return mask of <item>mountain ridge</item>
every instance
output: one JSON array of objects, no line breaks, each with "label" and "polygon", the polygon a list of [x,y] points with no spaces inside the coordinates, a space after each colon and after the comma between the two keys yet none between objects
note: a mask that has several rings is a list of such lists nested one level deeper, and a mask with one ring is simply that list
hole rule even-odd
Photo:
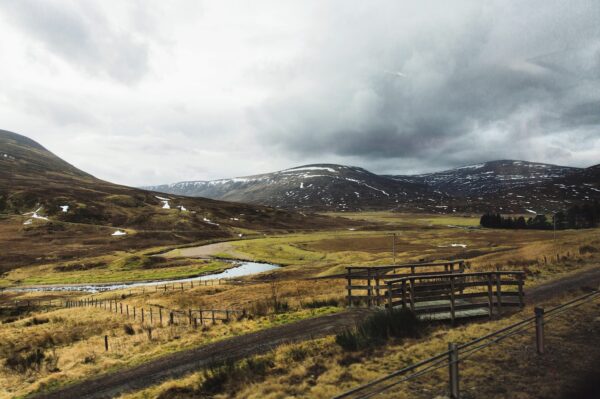
[{"label": "mountain ridge", "polygon": [[[575,179],[589,169],[518,160],[495,160],[442,171],[415,175],[378,175],[360,167],[326,163],[302,165],[274,172],[233,178],[203,181],[190,181],[145,187],[153,190],[175,194],[205,197],[261,204],[284,208],[339,211],[350,210],[410,210],[438,212],[479,212],[489,210],[517,212],[529,212],[533,206],[545,211],[554,209],[559,193],[542,187],[560,179]],[[549,193],[535,199],[536,205],[526,200],[529,190],[532,194],[539,190]],[[317,193],[305,198],[305,189],[311,183],[319,187]],[[370,190],[370,195],[354,191],[356,184]],[[338,185],[340,176],[345,178],[346,186]]]}]

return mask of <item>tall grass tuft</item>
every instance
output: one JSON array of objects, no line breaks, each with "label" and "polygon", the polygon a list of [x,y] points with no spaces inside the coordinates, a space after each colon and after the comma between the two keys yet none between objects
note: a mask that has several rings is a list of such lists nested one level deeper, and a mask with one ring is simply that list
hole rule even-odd
[{"label": "tall grass tuft", "polygon": [[411,310],[394,309],[391,311],[380,311],[372,315],[352,329],[348,329],[336,335],[336,343],[346,350],[353,351],[385,343],[389,338],[416,338],[422,335],[426,326]]}]

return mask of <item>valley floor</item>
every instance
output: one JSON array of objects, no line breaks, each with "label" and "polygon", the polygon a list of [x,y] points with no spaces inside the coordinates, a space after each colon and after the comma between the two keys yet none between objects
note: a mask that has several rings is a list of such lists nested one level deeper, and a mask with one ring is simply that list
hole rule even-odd
[{"label": "valley floor", "polygon": [[[153,248],[113,252],[67,262],[54,262],[18,268],[3,274],[4,285],[86,282],[114,273],[126,280],[137,274],[159,279],[183,269],[196,274],[217,261],[204,258],[211,256],[265,261],[285,267],[222,285],[186,287],[182,290],[126,290],[92,294],[53,292],[29,293],[0,292],[0,339],[0,397],[17,397],[36,392],[49,392],[101,373],[128,369],[182,350],[195,350],[226,339],[297,322],[307,323],[311,320],[354,320],[344,317],[344,280],[323,278],[343,272],[346,265],[386,265],[394,261],[392,238],[395,232],[396,262],[465,258],[471,270],[524,270],[527,276],[526,291],[537,303],[554,304],[579,293],[579,288],[596,281],[592,278],[569,277],[581,272],[595,273],[600,254],[600,230],[559,231],[556,235],[547,231],[490,230],[478,228],[478,217],[445,217],[381,212],[348,214],[342,216],[363,222],[357,227],[327,231],[262,236],[199,248]],[[523,311],[503,319],[450,328],[438,325],[421,339],[392,342],[363,351],[347,353],[334,343],[333,330],[314,330],[313,339],[301,343],[284,344],[271,351],[237,363],[228,371],[233,377],[218,383],[210,393],[216,397],[263,398],[308,397],[325,398],[442,350],[449,340],[464,341],[532,314],[531,301]],[[557,350],[536,363],[531,353],[531,336],[516,337],[511,345],[489,347],[490,353],[477,361],[486,366],[465,369],[465,397],[523,397],[560,397],[534,394],[545,382],[557,394],[577,384],[576,369],[560,366],[569,364],[569,352],[599,355],[585,345],[599,342],[593,304],[571,312],[566,319],[557,321],[550,334],[550,347]],[[223,322],[210,323],[197,329],[185,323],[160,326],[96,308],[11,307],[15,300],[41,299],[117,300],[131,307],[161,309],[244,309],[250,316]],[[199,371],[168,382],[146,381],[142,391],[126,394],[133,398],[180,398],[198,395],[218,373],[214,365],[207,371]],[[400,388],[396,397],[429,397],[444,393],[444,373]],[[562,378],[548,378],[540,371],[556,370]],[[523,358],[520,368],[500,367]],[[78,269],[76,265],[85,265],[104,262],[103,266]],[[109,336],[110,350],[104,351],[104,335]],[[155,261],[156,252],[166,253]],[[580,369],[586,370],[589,365],[581,363]],[[556,284],[559,279],[573,282]],[[346,323],[331,325],[346,328]]]}]

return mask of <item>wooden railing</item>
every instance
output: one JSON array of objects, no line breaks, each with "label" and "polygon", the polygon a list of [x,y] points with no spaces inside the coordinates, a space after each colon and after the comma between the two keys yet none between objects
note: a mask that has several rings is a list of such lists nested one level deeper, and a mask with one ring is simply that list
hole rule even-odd
[{"label": "wooden railing", "polygon": [[386,307],[391,308],[399,306],[405,309],[409,308],[414,312],[418,314],[449,312],[451,321],[455,320],[457,311],[483,308],[487,308],[490,319],[494,310],[501,314],[503,307],[515,306],[524,307],[524,271],[494,271],[492,272],[482,272],[455,274],[450,273],[446,274],[411,276],[386,281],[387,302]]},{"label": "wooden railing", "polygon": [[[379,306],[385,302],[387,297],[387,280],[410,276],[463,273],[465,269],[465,264],[464,260],[455,260],[457,261],[425,262],[395,265],[377,266],[350,266],[346,267],[347,293],[347,301],[349,308],[361,303],[365,303],[370,307],[374,305]],[[359,291],[358,295],[355,291]]]}]

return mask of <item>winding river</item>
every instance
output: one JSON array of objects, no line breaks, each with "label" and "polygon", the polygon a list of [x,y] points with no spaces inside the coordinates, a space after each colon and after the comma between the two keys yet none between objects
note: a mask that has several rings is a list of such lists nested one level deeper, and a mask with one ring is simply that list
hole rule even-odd
[{"label": "winding river", "polygon": [[141,282],[121,283],[78,284],[45,286],[22,288],[9,288],[5,291],[30,292],[53,291],[73,291],[93,293],[130,288],[143,287],[197,281],[213,280],[235,278],[253,275],[259,273],[274,270],[282,267],[274,264],[243,261],[230,261],[238,265],[217,273],[204,275],[195,277],[166,280],[147,281]]}]

